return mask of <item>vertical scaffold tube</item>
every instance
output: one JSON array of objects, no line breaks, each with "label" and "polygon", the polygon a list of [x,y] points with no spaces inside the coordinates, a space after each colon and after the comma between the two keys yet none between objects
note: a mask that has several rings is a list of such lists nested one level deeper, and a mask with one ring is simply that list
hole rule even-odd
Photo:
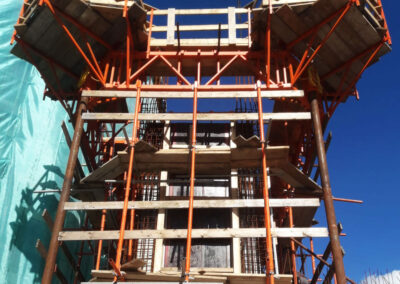
[{"label": "vertical scaffold tube", "polygon": [[[100,265],[102,252],[103,240],[99,240],[97,249],[96,266],[96,270],[98,270],[100,269]],[[103,209],[102,212],[101,223],[100,227],[100,231],[104,231],[105,227],[106,218],[107,212],[107,210]],[[107,198],[105,198],[105,201],[107,201]]]},{"label": "vertical scaffold tube", "polygon": [[[290,241],[291,257],[291,262],[293,278],[293,284],[297,284],[298,283],[297,278],[296,256],[296,248],[293,240]],[[293,216],[293,208],[291,207],[289,207],[289,224],[290,228],[292,228],[294,227]]]},{"label": "vertical scaffold tube", "polygon": [[[98,243],[97,251],[96,264],[96,270],[98,270],[100,269],[100,265],[102,252],[103,240],[99,240]],[[102,215],[100,225],[100,231],[104,231],[105,227],[107,214],[107,210],[103,209],[102,211]],[[109,152],[109,156],[107,160],[103,162],[105,162],[111,159],[113,155],[114,148],[111,144]],[[109,189],[107,193],[105,193],[104,201],[107,201],[109,198],[111,194]]]},{"label": "vertical scaffold tube", "polygon": [[[126,186],[125,191],[124,202],[121,220],[120,233],[117,248],[115,264],[119,270],[121,266],[122,248],[123,250],[125,227],[126,229],[126,222],[128,209],[128,205],[130,194],[133,167],[134,157],[134,153],[135,153],[134,149],[137,138],[137,126],[139,122],[138,117],[140,108],[141,100],[141,81],[137,80],[136,86],[137,90],[137,94],[136,98],[135,107],[134,119],[133,123],[132,138],[130,148],[129,164],[126,181]],[[118,279],[114,279],[115,282]]]},{"label": "vertical scaffold tube", "polygon": [[269,188],[267,175],[266,148],[266,143],[264,133],[264,126],[263,113],[261,91],[261,82],[257,81],[256,87],[257,91],[258,113],[260,137],[262,153],[263,188],[264,206],[264,213],[266,233],[266,248],[267,252],[266,257],[266,284],[274,284],[274,271],[273,252],[272,248],[271,227],[270,215],[269,198],[269,193],[268,188]]},{"label": "vertical scaffold tube", "polygon": [[272,4],[271,0],[268,0],[268,9],[266,33],[265,39],[266,63],[267,82],[266,83],[268,88],[270,87],[271,69],[271,24],[272,8]]},{"label": "vertical scaffold tube", "polygon": [[192,237],[193,213],[194,192],[195,178],[195,160],[196,146],[197,124],[197,81],[195,81],[194,86],[193,109],[193,120],[191,140],[191,161],[190,182],[189,203],[188,216],[187,239],[186,251],[185,268],[185,282],[188,283],[189,281],[190,266],[191,250]]},{"label": "vertical scaffold tube", "polygon": [[54,272],[57,255],[59,244],[58,237],[59,233],[63,228],[66,212],[64,208],[65,203],[69,200],[73,178],[80,146],[83,130],[84,121],[82,118],[82,113],[86,111],[86,105],[88,101],[88,97],[83,97],[78,108],[74,132],[73,139],[71,144],[69,156],[66,170],[57,210],[47,256],[42,278],[42,284],[51,284],[52,278]]},{"label": "vertical scaffold tube", "polygon": [[347,284],[343,261],[343,255],[340,243],[339,236],[332,195],[329,177],[323,134],[321,123],[319,107],[316,92],[310,93],[311,109],[313,125],[318,157],[321,180],[326,214],[331,245],[334,265],[337,281],[340,284]]}]

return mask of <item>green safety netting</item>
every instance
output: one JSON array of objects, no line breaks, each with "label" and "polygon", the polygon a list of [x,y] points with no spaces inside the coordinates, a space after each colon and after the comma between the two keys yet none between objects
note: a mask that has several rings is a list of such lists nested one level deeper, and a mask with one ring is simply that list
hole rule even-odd
[{"label": "green safety netting", "polygon": [[[57,206],[58,193],[33,193],[38,191],[61,188],[69,151],[60,126],[63,120],[69,125],[67,115],[59,103],[43,97],[44,84],[37,70],[31,65],[17,58],[10,54],[10,38],[23,1],[19,0],[2,0],[0,7],[0,264],[1,274],[0,283],[40,283],[44,262],[35,247],[37,239],[41,240],[47,248],[50,236],[50,232],[43,220],[41,215],[45,207],[53,217]],[[63,254],[59,252],[59,268],[71,283],[73,272]],[[82,216],[68,213],[66,222],[68,226],[80,227]],[[68,244],[73,254],[77,252],[79,244],[72,246]],[[59,283],[54,276],[54,283]]]}]

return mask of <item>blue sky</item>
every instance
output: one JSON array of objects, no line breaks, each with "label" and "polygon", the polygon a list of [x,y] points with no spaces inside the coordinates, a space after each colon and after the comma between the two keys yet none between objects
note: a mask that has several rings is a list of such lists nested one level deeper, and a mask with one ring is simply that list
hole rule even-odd
[{"label": "blue sky", "polygon": [[[369,270],[385,272],[395,270],[400,270],[400,202],[399,182],[400,170],[400,140],[399,111],[400,107],[399,88],[396,84],[398,79],[398,65],[400,61],[400,55],[396,50],[400,37],[399,33],[400,19],[397,13],[400,6],[399,1],[384,1],[384,6],[392,38],[395,51],[386,56],[379,62],[366,70],[358,85],[358,89],[360,93],[360,101],[351,98],[339,107],[328,127],[333,133],[333,139],[328,154],[328,162],[334,196],[355,199],[360,199],[364,201],[363,205],[335,202],[337,219],[343,223],[345,232],[348,236],[342,238],[342,244],[346,252],[345,263],[348,276],[359,282]],[[146,2],[160,8],[174,7],[179,8],[205,8],[235,6],[237,1],[208,0],[198,1],[167,1],[154,0]],[[320,212],[317,218],[322,222],[324,217]]]}]

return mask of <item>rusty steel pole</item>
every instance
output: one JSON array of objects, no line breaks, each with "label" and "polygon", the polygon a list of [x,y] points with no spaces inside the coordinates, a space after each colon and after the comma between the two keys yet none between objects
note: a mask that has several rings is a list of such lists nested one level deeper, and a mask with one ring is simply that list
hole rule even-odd
[{"label": "rusty steel pole", "polygon": [[347,284],[343,261],[343,255],[340,243],[339,236],[332,195],[328,169],[322,128],[321,123],[319,107],[316,93],[312,92],[310,95],[311,110],[314,132],[320,171],[326,215],[332,251],[334,266],[338,284]]},{"label": "rusty steel pole", "polygon": [[86,111],[86,105],[88,101],[88,97],[83,97],[78,108],[77,114],[73,138],[72,142],[63,184],[53,228],[44,270],[41,284],[51,284],[56,262],[59,245],[58,237],[59,233],[63,228],[66,212],[64,208],[65,203],[69,200],[74,173],[75,168],[76,166],[83,129],[84,122],[82,118],[82,113]]}]

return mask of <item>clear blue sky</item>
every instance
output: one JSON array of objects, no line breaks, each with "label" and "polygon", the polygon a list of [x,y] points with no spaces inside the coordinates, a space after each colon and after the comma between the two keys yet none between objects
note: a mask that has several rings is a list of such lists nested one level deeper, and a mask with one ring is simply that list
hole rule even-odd
[{"label": "clear blue sky", "polygon": [[[331,176],[331,182],[334,195],[339,197],[364,200],[364,204],[360,205],[340,202],[335,202],[338,221],[342,222],[344,226],[344,231],[348,236],[342,238],[342,244],[346,252],[345,263],[348,276],[356,281],[360,281],[368,270],[385,272],[395,270],[400,270],[400,205],[399,201],[400,195],[398,182],[400,174],[400,125],[399,112],[400,108],[399,89],[397,84],[400,60],[400,54],[396,52],[400,37],[399,33],[400,19],[397,14],[400,7],[399,1],[384,1],[384,6],[393,41],[394,51],[366,71],[358,84],[358,89],[360,93],[360,101],[351,98],[339,107],[328,127],[333,133],[333,139],[328,154],[328,163]],[[180,8],[205,8],[235,6],[237,1],[208,0],[198,1],[172,1],[150,0],[146,2],[159,8],[175,7]],[[320,212],[317,217],[321,221],[325,218]]]}]

